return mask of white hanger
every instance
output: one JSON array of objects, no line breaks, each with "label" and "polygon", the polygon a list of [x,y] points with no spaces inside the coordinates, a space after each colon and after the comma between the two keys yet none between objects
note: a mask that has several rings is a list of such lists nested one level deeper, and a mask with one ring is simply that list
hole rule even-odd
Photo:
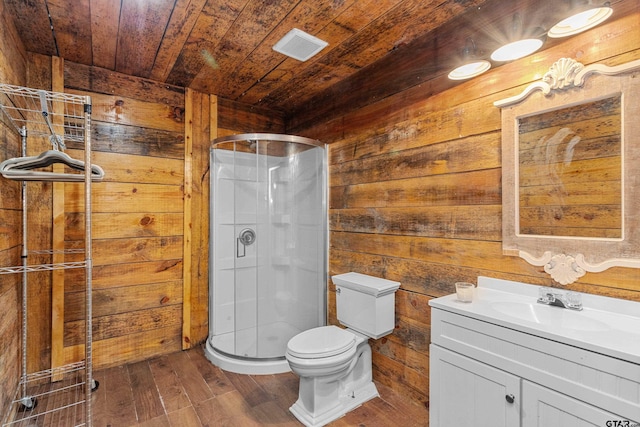
[{"label": "white hanger", "polygon": [[[34,169],[46,167],[55,164],[63,164],[75,170],[81,171],[85,172],[85,163],[79,160],[72,158],[65,153],[57,150],[48,150],[37,156],[11,158],[0,163],[0,173],[6,178],[16,180],[39,181],[84,181],[84,174],[59,173],[43,171],[35,171]],[[104,179],[104,170],[97,165],[91,164],[91,181],[98,181]]]}]

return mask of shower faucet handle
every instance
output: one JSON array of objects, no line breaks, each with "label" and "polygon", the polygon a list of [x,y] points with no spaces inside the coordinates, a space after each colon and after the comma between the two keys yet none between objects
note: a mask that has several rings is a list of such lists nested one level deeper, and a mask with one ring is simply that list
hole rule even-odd
[{"label": "shower faucet handle", "polygon": [[[256,234],[254,230],[249,228],[244,228],[239,234],[236,241],[236,254],[238,258],[245,257],[246,255],[246,246],[250,246],[255,242],[256,238]],[[240,247],[242,244],[242,255],[240,252]]]},{"label": "shower faucet handle", "polygon": [[254,230],[249,228],[244,228],[240,233],[238,238],[243,245],[247,246],[251,245],[255,242],[256,238],[256,234]]}]

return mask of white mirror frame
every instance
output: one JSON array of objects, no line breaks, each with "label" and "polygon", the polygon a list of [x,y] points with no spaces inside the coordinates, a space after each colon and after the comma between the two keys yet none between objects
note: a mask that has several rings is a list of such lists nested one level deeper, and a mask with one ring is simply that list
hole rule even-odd
[{"label": "white mirror frame", "polygon": [[[494,105],[502,109],[502,147],[503,251],[504,255],[519,256],[534,266],[544,266],[544,270],[557,282],[563,285],[571,284],[588,272],[600,272],[615,266],[640,268],[640,75],[632,75],[633,70],[640,70],[640,59],[614,67],[598,64],[586,66],[570,58],[562,58],[554,63],[541,80],[528,86],[521,94],[495,102]],[[622,238],[602,238],[526,235],[519,233],[519,203],[518,118],[556,110],[613,96],[620,96],[622,105],[621,129],[622,159]]]}]

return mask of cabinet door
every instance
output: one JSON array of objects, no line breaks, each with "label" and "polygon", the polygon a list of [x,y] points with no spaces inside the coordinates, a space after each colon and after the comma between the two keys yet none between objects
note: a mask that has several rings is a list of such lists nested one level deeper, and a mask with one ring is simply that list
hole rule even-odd
[{"label": "cabinet door", "polygon": [[578,400],[525,380],[522,386],[523,403],[522,408],[522,427],[584,427],[621,426],[630,425],[627,420]]},{"label": "cabinet door", "polygon": [[520,379],[513,375],[435,345],[430,345],[430,427],[516,427],[520,425]]}]

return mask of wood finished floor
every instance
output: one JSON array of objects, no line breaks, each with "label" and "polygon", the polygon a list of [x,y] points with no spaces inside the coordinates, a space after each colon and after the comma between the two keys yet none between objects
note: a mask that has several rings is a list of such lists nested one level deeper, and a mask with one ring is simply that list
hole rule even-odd
[{"label": "wood finished floor", "polygon": [[[211,364],[204,356],[202,346],[193,349],[123,366],[96,371],[93,376],[101,383],[93,398],[93,425],[99,427],[143,426],[147,427],[250,426],[302,426],[287,409],[297,399],[298,387],[298,378],[292,373],[272,375],[241,375],[223,371]],[[357,426],[375,427],[394,426],[428,426],[428,410],[422,406],[410,402],[386,386],[376,383],[381,397],[373,399],[341,418],[328,425],[332,427]]]}]

